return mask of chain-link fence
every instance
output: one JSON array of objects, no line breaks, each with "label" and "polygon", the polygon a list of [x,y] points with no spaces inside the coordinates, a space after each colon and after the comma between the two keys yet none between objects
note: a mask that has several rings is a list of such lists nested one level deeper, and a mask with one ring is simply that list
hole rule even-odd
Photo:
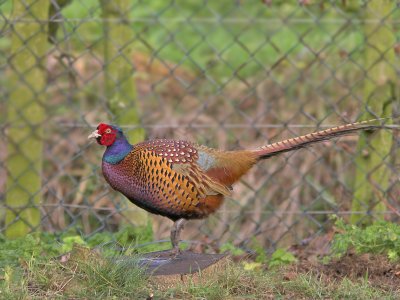
[{"label": "chain-link fence", "polygon": [[[61,232],[77,230],[87,235],[106,230],[115,231],[122,224],[142,225],[150,219],[156,239],[167,239],[171,223],[164,218],[145,214],[109,188],[101,174],[101,157],[103,149],[87,140],[87,136],[99,122],[111,122],[125,128],[132,142],[150,138],[172,138],[189,140],[221,149],[252,148],[319,129],[360,119],[399,115],[400,2],[384,0],[360,1],[191,1],[3,0],[1,4],[0,74],[1,116],[0,173],[0,232],[9,236],[18,236],[34,230]],[[217,246],[226,240],[242,246],[255,239],[265,247],[297,243],[331,229],[330,214],[342,216],[354,222],[362,222],[372,218],[398,219],[400,184],[398,164],[399,144],[398,130],[342,138],[261,162],[235,186],[233,195],[218,212],[206,220],[189,222],[183,234],[184,239],[194,239]]]}]

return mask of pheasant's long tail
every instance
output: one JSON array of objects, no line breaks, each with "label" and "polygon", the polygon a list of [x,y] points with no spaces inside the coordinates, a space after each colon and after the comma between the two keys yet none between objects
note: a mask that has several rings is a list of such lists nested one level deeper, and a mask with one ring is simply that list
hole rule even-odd
[{"label": "pheasant's long tail", "polygon": [[277,155],[281,153],[290,151],[306,147],[311,144],[312,144],[327,140],[340,136],[351,134],[356,131],[363,130],[373,130],[383,128],[385,128],[384,123],[392,118],[381,118],[379,119],[374,119],[366,121],[357,122],[335,127],[301,136],[266,145],[257,149],[252,150],[258,157],[258,159],[266,159],[273,156]]}]

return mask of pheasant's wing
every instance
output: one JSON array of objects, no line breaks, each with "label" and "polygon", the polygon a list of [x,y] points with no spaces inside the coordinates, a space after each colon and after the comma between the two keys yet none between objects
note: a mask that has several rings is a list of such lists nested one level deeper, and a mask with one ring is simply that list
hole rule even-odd
[{"label": "pheasant's wing", "polygon": [[184,164],[174,164],[172,167],[175,171],[183,175],[196,186],[199,192],[201,197],[204,197],[212,195],[218,195],[220,194],[226,196],[230,196],[231,192],[229,188],[222,184],[217,182],[208,176],[197,164],[193,163],[186,163]]},{"label": "pheasant's wing", "polygon": [[183,175],[197,190],[198,193],[201,198],[212,195],[217,195],[219,194],[227,196],[231,194],[231,190],[226,186],[218,182],[206,174],[205,170],[203,169],[204,165],[203,158],[199,156],[198,148],[191,143],[186,141],[161,139],[159,140],[146,141],[146,149],[165,159],[170,165],[172,170],[179,174]]}]

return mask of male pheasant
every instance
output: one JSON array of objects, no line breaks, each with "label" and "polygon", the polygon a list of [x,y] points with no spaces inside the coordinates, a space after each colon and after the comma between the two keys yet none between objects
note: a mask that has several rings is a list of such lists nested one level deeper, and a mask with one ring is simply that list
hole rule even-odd
[{"label": "male pheasant", "polygon": [[381,128],[379,124],[380,119],[353,123],[324,130],[270,144],[253,150],[223,151],[213,149],[182,140],[160,139],[151,140],[132,145],[128,141],[119,127],[102,123],[97,128],[88,138],[96,138],[98,144],[107,146],[102,161],[102,171],[105,178],[112,188],[122,193],[132,202],[138,206],[152,213],[164,216],[175,222],[171,232],[171,242],[174,250],[179,251],[178,245],[180,232],[183,227],[185,220],[205,218],[218,209],[223,202],[224,197],[230,195],[233,184],[239,180],[249,169],[262,159],[266,159],[278,154],[300,148],[335,137],[352,133],[359,130],[370,130]]}]

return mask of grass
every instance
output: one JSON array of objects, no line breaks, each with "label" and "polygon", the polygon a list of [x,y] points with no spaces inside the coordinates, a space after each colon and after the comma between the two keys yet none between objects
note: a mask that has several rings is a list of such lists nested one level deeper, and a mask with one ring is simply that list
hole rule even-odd
[{"label": "grass", "polygon": [[276,288],[283,288],[281,295],[283,296],[289,294],[298,297],[303,297],[309,299],[395,299],[399,295],[397,294],[385,291],[372,287],[367,280],[360,280],[355,282],[345,278],[345,279],[335,281],[327,282],[310,274],[301,274],[294,280],[276,284]]},{"label": "grass", "polygon": [[[316,4],[303,9],[296,1],[268,6],[261,3],[226,1],[216,2],[154,1],[144,4],[139,1],[132,1],[132,9],[124,15],[130,20],[135,33],[127,42],[141,52],[150,53],[162,61],[170,61],[201,73],[206,69],[208,77],[220,84],[227,82],[233,77],[248,78],[266,70],[270,70],[272,65],[282,58],[289,64],[296,64],[299,69],[307,67],[300,62],[307,61],[306,57],[315,58],[315,53],[322,49],[338,59],[336,52],[344,49],[348,52],[358,49],[363,43],[363,37],[360,30],[354,30],[357,26],[346,23],[346,18],[350,19],[358,16],[356,12],[346,11],[346,6],[338,13],[337,8],[329,7],[322,8]],[[75,51],[84,51],[89,46],[102,54],[103,29],[100,20],[102,13],[98,0],[88,0],[86,1],[73,1],[62,10],[65,21],[64,26],[57,34],[62,45],[65,34],[71,42]],[[9,1],[3,1],[1,6],[4,14],[8,16],[12,6]],[[309,22],[298,22],[305,19],[313,21],[310,12],[318,16],[318,27]],[[3,48],[7,48],[7,43],[3,42]],[[339,19],[339,23],[330,21]]]},{"label": "grass", "polygon": [[[331,266],[319,264],[305,266],[287,251],[279,249],[271,256],[266,256],[264,252],[256,247],[256,253],[263,252],[252,261],[246,260],[234,261],[227,259],[197,274],[180,277],[151,277],[136,263],[140,252],[134,246],[138,239],[148,240],[151,236],[142,227],[140,236],[137,229],[124,229],[112,235],[106,232],[97,234],[87,239],[83,239],[76,235],[58,236],[47,233],[28,235],[24,238],[13,240],[1,238],[0,249],[0,299],[151,299],[337,299],[399,299],[400,291],[395,281],[391,282],[388,274],[384,275],[385,283],[379,277],[382,272],[374,268],[374,260],[377,267],[390,261],[377,257],[361,260],[360,258],[348,256],[337,264],[331,261]],[[366,272],[354,270],[346,275],[342,265],[353,265],[351,269],[369,263]],[[117,249],[101,247],[112,240],[118,245],[132,247]],[[232,245],[225,246],[233,253],[240,251]],[[385,269],[397,271],[397,265],[392,265]],[[338,277],[336,272],[338,267],[345,276]],[[131,255],[131,263],[126,263],[126,255]],[[124,255],[124,260],[118,260],[119,255]],[[339,233],[339,238],[347,233]],[[154,248],[146,251],[158,250]]]},{"label": "grass", "polygon": [[18,267],[4,267],[0,283],[0,299],[52,299],[56,298],[103,299],[145,299],[153,295],[154,299],[288,299],[292,298],[301,299],[397,299],[400,295],[396,292],[375,288],[369,284],[367,278],[356,281],[352,281],[348,279],[332,280],[307,273],[297,273],[289,279],[285,277],[288,270],[284,267],[271,269],[245,270],[243,264],[227,261],[218,267],[217,272],[205,272],[196,276],[185,276],[183,280],[178,280],[173,283],[164,282],[162,278],[151,278],[142,271],[138,266],[112,262],[96,252],[81,246],[75,246],[69,258],[48,259],[43,261],[33,257],[26,261],[21,261]]},{"label": "grass", "polygon": [[80,246],[76,246],[68,257],[63,256],[60,260],[49,258],[46,261],[33,257],[27,261],[22,261],[20,267],[5,267],[4,272],[3,283],[0,285],[3,296],[7,299],[34,298],[52,298],[57,296],[92,299],[94,297],[102,299],[107,297],[130,298],[143,295],[147,292],[146,287],[146,277],[143,276],[143,270],[136,267],[129,266],[109,260],[88,248]]},{"label": "grass", "polygon": [[[162,61],[170,61],[187,67],[200,74],[206,69],[209,77],[220,84],[228,81],[234,76],[241,78],[248,78],[271,67],[278,60],[287,55],[291,63],[297,63],[297,55],[315,57],[313,51],[318,51],[330,44],[325,51],[331,51],[343,48],[350,52],[363,44],[362,33],[347,26],[345,21],[337,23],[323,22],[332,18],[344,18],[334,9],[327,9],[321,18],[319,26],[310,26],[308,22],[291,24],[291,19],[310,18],[306,10],[301,10],[296,2],[274,5],[270,7],[264,5],[260,2],[256,4],[243,2],[239,6],[235,1],[203,2],[190,3],[186,1],[152,1],[145,5],[132,0],[132,8],[127,16],[132,20],[131,24],[136,34],[133,38],[132,45],[141,52],[149,52]],[[82,2],[75,1],[63,11],[67,20],[65,28],[69,32],[77,31],[79,35],[72,35],[72,40],[77,50],[87,45],[81,42],[81,37],[97,46],[103,35],[100,23],[92,19],[101,17],[101,11],[96,0]],[[89,18],[84,21],[74,21],[81,18]],[[263,21],[260,23],[252,23],[255,19]],[[306,67],[299,64],[298,68]]]}]

